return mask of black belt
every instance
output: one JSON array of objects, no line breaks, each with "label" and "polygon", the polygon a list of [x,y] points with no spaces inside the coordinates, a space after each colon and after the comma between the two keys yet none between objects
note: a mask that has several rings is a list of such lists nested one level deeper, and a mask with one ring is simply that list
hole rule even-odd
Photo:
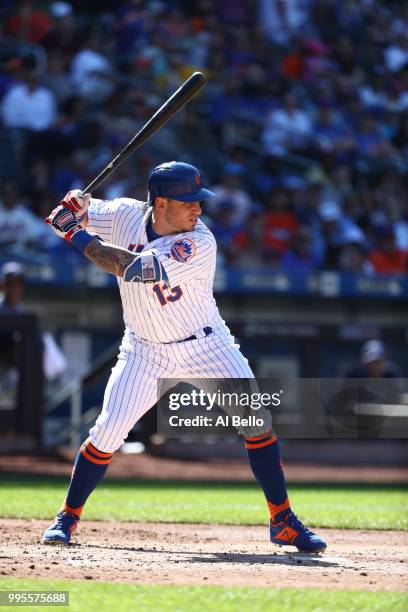
[{"label": "black belt", "polygon": [[[194,340],[199,338],[195,335],[192,335],[188,337],[181,340],[175,341],[176,342],[184,342]],[[208,326],[202,329],[205,335],[206,336],[210,335],[213,331],[212,327]]]}]

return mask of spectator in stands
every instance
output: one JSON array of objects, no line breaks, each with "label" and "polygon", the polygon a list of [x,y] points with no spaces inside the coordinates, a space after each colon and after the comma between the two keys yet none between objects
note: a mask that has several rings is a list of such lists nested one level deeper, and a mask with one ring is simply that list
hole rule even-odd
[{"label": "spectator in stands", "polygon": [[9,312],[7,313],[23,312],[24,310],[21,304],[24,291],[24,277],[23,266],[16,262],[10,261],[3,265],[1,269],[1,290],[3,294],[3,297],[0,301],[0,312]]},{"label": "spectator in stands", "polygon": [[[397,368],[388,361],[384,344],[381,340],[375,339],[366,341],[361,350],[360,363],[350,370],[345,378],[365,379],[365,383],[360,385],[358,401],[368,404],[399,404],[401,396],[401,387],[399,379],[400,374]],[[380,386],[376,381],[382,381]]]},{"label": "spectator in stands", "polygon": [[220,143],[224,143],[228,129],[233,121],[233,117],[236,109],[240,107],[241,101],[241,83],[236,73],[227,74],[222,88],[218,88],[210,101],[210,121],[214,132]]},{"label": "spectator in stands", "polygon": [[390,197],[385,205],[385,209],[394,231],[396,245],[399,250],[408,252],[408,207],[406,197],[402,197],[402,201]]},{"label": "spectator in stands", "polygon": [[18,0],[13,7],[12,13],[6,21],[6,32],[11,36],[25,40],[31,43],[40,43],[44,36],[52,28],[52,20],[48,12],[38,6],[39,3],[31,0]]},{"label": "spectator in stands", "polygon": [[223,200],[218,211],[214,222],[211,229],[226,258],[226,263],[231,263],[235,262],[238,252],[237,240],[243,230],[243,222],[237,221],[236,209],[232,201]]},{"label": "spectator in stands", "polygon": [[374,249],[370,254],[369,259],[376,273],[381,274],[403,274],[408,272],[408,252],[398,248],[395,242],[395,233],[393,227],[389,225],[376,227],[376,245]]},{"label": "spectator in stands", "polygon": [[[3,292],[3,298],[0,302],[0,313],[17,314],[24,314],[27,310],[22,303],[25,282],[23,266],[17,262],[11,261],[2,266],[0,276],[0,286]],[[43,370],[47,380],[53,381],[59,377],[66,369],[67,363],[64,355],[50,332],[41,332],[41,338],[43,349]],[[20,336],[16,337],[12,331],[10,347],[14,353],[14,345],[20,341]]]},{"label": "spectator in stands", "polygon": [[43,80],[43,84],[50,90],[53,92],[56,100],[60,106],[70,98],[73,94],[73,86],[66,70],[65,62],[65,58],[60,49],[56,49],[48,56],[48,71]]},{"label": "spectator in stands", "polygon": [[313,125],[309,114],[300,108],[294,95],[292,94],[286,94],[282,107],[272,111],[267,118],[265,127],[262,136],[265,152],[270,155],[283,156],[290,151],[299,151],[305,149],[309,142],[312,132]]},{"label": "spectator in stands", "polygon": [[211,215],[217,216],[226,203],[228,206],[228,210],[230,221],[234,224],[240,224],[244,222],[252,206],[250,198],[248,194],[243,188],[243,178],[244,168],[241,164],[234,162],[228,162],[225,167],[221,183],[212,188],[216,195],[206,204],[206,208]]},{"label": "spectator in stands", "polygon": [[398,72],[406,66],[408,65],[408,36],[406,30],[400,34],[396,40],[392,42],[384,51],[385,64],[388,70],[392,72]]},{"label": "spectator in stands", "polygon": [[373,274],[374,270],[373,266],[367,259],[367,247],[365,244],[365,239],[363,231],[355,226],[350,226],[345,229],[342,238],[342,245],[339,257],[339,269],[348,272],[356,273]]},{"label": "spectator in stands", "polygon": [[[184,160],[195,164],[202,169],[205,176],[214,176],[224,164],[224,157],[219,149],[213,132],[209,130],[207,125],[201,121],[195,105],[188,105],[180,118],[180,123],[174,131],[172,139],[174,155],[172,156],[177,158],[181,151],[185,152],[189,156]],[[238,187],[242,192],[240,199],[248,197],[243,187],[243,179],[238,182]],[[212,151],[212,155],[208,156],[207,151]],[[194,133],[194,139],[190,138],[192,133]]]},{"label": "spectator in stands", "polygon": [[385,157],[386,158],[392,154],[392,148],[391,144],[384,136],[381,132],[378,125],[372,116],[367,115],[363,115],[360,120],[356,136],[357,153],[361,156],[378,160],[383,162]]},{"label": "spectator in stands", "polygon": [[284,254],[282,258],[282,266],[285,271],[293,275],[305,276],[316,267],[318,263],[311,247],[311,237],[309,228],[301,225],[292,236],[288,250]]},{"label": "spectator in stands", "polygon": [[344,125],[342,119],[334,113],[333,109],[329,107],[323,107],[319,113],[313,133],[313,142],[319,155],[332,155],[341,161],[349,158],[355,147],[353,136],[348,127]]},{"label": "spectator in stands", "polygon": [[384,75],[377,72],[370,76],[359,89],[358,91],[360,99],[365,107],[369,109],[383,109],[387,106],[388,102],[387,92],[384,89]]},{"label": "spectator in stands", "polygon": [[[383,342],[377,339],[370,339],[362,347],[361,352],[360,363],[354,367],[346,374],[346,378],[363,379],[358,388],[358,404],[362,403],[373,406],[372,418],[376,416],[376,407],[381,407],[385,404],[395,404],[400,403],[401,395],[401,385],[398,379],[400,375],[396,367],[388,362],[385,347]],[[368,426],[371,421],[363,420],[361,422]],[[380,417],[379,426],[381,431],[382,420]],[[370,424],[375,426],[375,421]],[[384,413],[381,408],[381,415]],[[367,414],[369,419],[370,413]]]},{"label": "spectator in stands", "polygon": [[326,173],[321,188],[321,201],[328,201],[335,202],[338,206],[342,207],[346,199],[355,192],[352,181],[352,175],[351,168],[342,162],[341,164],[330,164],[325,169]]},{"label": "spectator in stands", "polygon": [[377,339],[373,339],[366,342],[361,349],[361,356],[360,363],[349,372],[347,378],[396,378],[398,375],[395,367],[388,363],[386,359],[386,353],[384,343]]},{"label": "spectator in stands", "polygon": [[281,255],[286,251],[291,240],[299,225],[298,219],[292,207],[290,199],[289,192],[281,187],[269,193],[266,203],[266,210],[264,230],[263,247],[274,250]]},{"label": "spectator in stands", "polygon": [[94,104],[100,104],[106,100],[113,93],[115,86],[114,82],[115,78],[114,70],[111,62],[103,51],[104,48],[102,35],[98,27],[94,27],[84,36],[82,47],[74,57],[73,57],[70,70],[72,83],[76,92],[86,98]]},{"label": "spectator in stands", "polygon": [[301,0],[259,0],[259,24],[269,39],[274,43],[278,45],[287,45],[294,35],[298,33],[307,20],[309,11],[311,6],[311,2],[305,2]]},{"label": "spectator in stands", "polygon": [[[141,2],[135,2],[128,3],[122,3],[118,12],[116,23],[116,29],[117,33],[116,40],[116,51],[119,57],[129,58],[139,49],[145,47],[148,41],[147,24],[149,17]],[[158,10],[160,13],[160,6]]]},{"label": "spectator in stands", "polygon": [[36,70],[32,69],[27,71],[24,76],[23,81],[12,86],[3,99],[1,107],[1,113],[4,124],[8,127],[13,128],[25,128],[30,130],[39,131],[47,130],[54,125],[57,117],[57,107],[54,94],[48,89],[39,84],[38,74]]},{"label": "spectator in stands", "polygon": [[261,261],[264,266],[266,262],[264,256],[266,252],[263,244],[265,217],[263,209],[260,205],[253,208],[248,216],[244,226],[234,237],[234,246],[237,247],[235,256],[234,265],[243,268],[255,268],[259,267]]},{"label": "spectator in stands", "polygon": [[[8,322],[6,329],[1,328],[0,333],[0,406],[16,406],[19,375],[18,371],[20,359],[21,341],[21,334],[15,332]],[[8,262],[1,267],[0,274],[0,316],[4,314],[9,315],[23,313],[24,310],[20,303],[24,292],[24,278],[22,266],[16,262]]]},{"label": "spectator in stands", "polygon": [[[31,205],[30,210],[42,221],[48,214],[50,206],[59,200],[55,193],[67,193],[62,189],[61,191],[55,190],[51,177],[51,164],[41,157],[36,157],[32,162],[26,178],[27,184],[26,190]],[[77,182],[70,182],[68,185],[68,190],[75,187],[78,183],[78,179]]]},{"label": "spectator in stands", "polygon": [[47,52],[50,61],[54,53],[59,53],[62,58],[66,61],[77,52],[81,42],[82,32],[75,18],[72,7],[69,3],[62,1],[58,1],[51,4],[50,9],[54,19],[53,27],[46,33],[41,42]]},{"label": "spectator in stands", "polygon": [[320,226],[318,230],[318,235],[317,239],[320,243],[320,254],[322,267],[329,269],[334,269],[338,268],[339,260],[343,238],[343,234],[341,226],[342,212],[338,204],[331,201],[323,201],[319,207],[319,214]]},{"label": "spectator in stands", "polygon": [[48,232],[43,220],[35,216],[33,212],[26,208],[20,198],[17,186],[15,182],[11,180],[4,180],[0,188],[0,249],[3,251],[13,246],[30,246],[39,249],[45,249],[55,243],[55,241],[49,242],[48,237]]}]

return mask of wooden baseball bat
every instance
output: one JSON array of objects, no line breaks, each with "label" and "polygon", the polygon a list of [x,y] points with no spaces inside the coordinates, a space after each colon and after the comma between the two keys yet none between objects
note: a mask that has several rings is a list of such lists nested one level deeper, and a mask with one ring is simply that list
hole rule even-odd
[{"label": "wooden baseball bat", "polygon": [[127,159],[138,149],[155,133],[164,125],[165,125],[174,114],[183,107],[202,89],[206,82],[206,78],[202,72],[194,72],[180,87],[156,112],[141,129],[127,144],[120,152],[101,172],[83,191],[83,193],[91,193],[121,164]]}]

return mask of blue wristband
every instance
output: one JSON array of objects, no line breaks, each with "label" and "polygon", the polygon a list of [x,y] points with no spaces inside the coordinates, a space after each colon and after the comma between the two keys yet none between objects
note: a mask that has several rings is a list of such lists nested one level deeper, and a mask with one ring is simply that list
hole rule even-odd
[{"label": "blue wristband", "polygon": [[80,231],[75,232],[70,241],[75,247],[83,253],[90,242],[91,242],[95,239],[100,239],[100,237],[96,235],[90,235],[87,231],[83,230],[78,230]]}]

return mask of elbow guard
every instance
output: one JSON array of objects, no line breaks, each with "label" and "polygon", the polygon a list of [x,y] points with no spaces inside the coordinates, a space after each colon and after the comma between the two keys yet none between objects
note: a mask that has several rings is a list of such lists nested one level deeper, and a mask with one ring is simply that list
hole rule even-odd
[{"label": "elbow guard", "polygon": [[166,272],[164,268],[153,251],[148,251],[137,256],[131,264],[124,270],[123,280],[126,282],[131,282],[156,283],[161,281],[166,282],[169,280]]}]

